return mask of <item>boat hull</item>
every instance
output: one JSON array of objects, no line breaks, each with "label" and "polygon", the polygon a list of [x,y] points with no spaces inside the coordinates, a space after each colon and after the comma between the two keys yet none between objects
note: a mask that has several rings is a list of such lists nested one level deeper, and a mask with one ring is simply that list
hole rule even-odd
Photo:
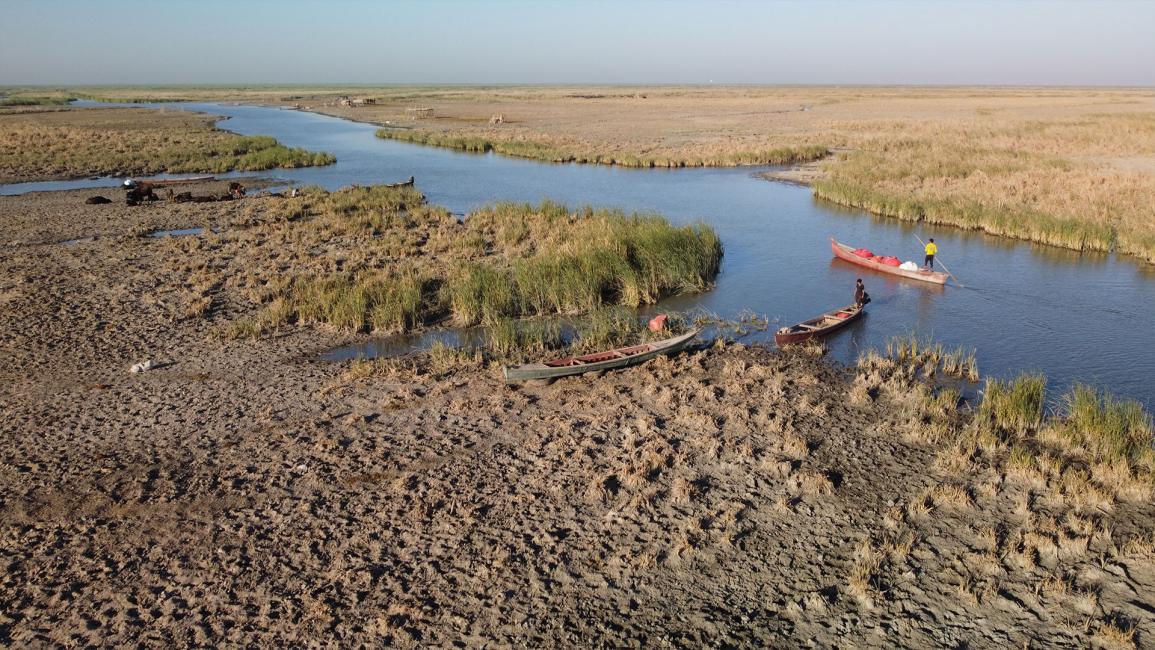
[{"label": "boat hull", "polygon": [[[779,331],[775,333],[775,342],[779,347],[803,343],[810,340],[830,335],[844,328],[861,317],[864,312],[863,308],[852,305],[842,308],[829,311],[820,316]],[[834,319],[831,324],[823,326],[816,326],[812,329],[800,329],[804,326],[809,325],[813,326],[841,312],[850,314],[846,317]]]},{"label": "boat hull", "polygon": [[831,238],[831,246],[833,254],[837,257],[848,262],[884,273],[935,284],[944,285],[949,277],[946,273],[922,270],[916,271],[908,271],[897,267],[884,264],[860,256],[853,253],[854,249]]},{"label": "boat hull", "polygon": [[[653,343],[630,346],[593,354],[556,360],[550,362],[526,364],[518,366],[508,366],[503,369],[504,380],[508,383],[514,383],[538,380],[550,380],[592,372],[617,369],[641,363],[664,354],[671,354],[681,351],[692,341],[699,331],[694,330],[685,334]],[[591,359],[588,363],[582,359]]]}]

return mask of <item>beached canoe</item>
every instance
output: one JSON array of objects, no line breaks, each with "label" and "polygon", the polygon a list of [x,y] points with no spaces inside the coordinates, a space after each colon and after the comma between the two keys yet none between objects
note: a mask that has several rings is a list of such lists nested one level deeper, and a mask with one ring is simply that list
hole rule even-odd
[{"label": "beached canoe", "polygon": [[853,247],[840,243],[831,236],[831,246],[834,255],[843,260],[881,272],[916,280],[938,284],[945,284],[949,276],[945,273],[926,270],[919,270],[911,271],[877,261],[873,258],[868,258],[855,254]]},{"label": "beached canoe", "polygon": [[828,335],[839,330],[860,317],[864,311],[862,307],[855,305],[851,305],[842,308],[829,311],[819,316],[792,326],[780,328],[775,334],[775,343],[780,346],[802,343],[811,339]]},{"label": "beached canoe", "polygon": [[685,334],[660,341],[619,348],[585,355],[556,359],[544,362],[504,367],[503,372],[506,383],[513,383],[534,380],[548,380],[589,372],[616,369],[640,363],[664,354],[671,354],[683,350],[697,334],[699,330],[693,330]]}]

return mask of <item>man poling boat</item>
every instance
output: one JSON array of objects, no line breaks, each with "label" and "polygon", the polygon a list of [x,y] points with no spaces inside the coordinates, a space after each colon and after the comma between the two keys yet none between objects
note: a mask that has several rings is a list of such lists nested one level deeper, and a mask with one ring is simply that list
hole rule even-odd
[{"label": "man poling boat", "polygon": [[[924,243],[924,249],[926,253],[926,257],[924,263],[928,268],[924,272],[952,278],[959,287],[966,288],[949,270],[940,260],[940,264],[943,268],[946,274],[934,272],[929,270],[929,265],[933,263],[934,257],[937,253],[937,246],[934,242],[934,238],[929,238],[928,242]],[[916,238],[921,244],[923,241],[916,234]]]},{"label": "man poling boat", "polygon": [[933,269],[933,264],[935,255],[937,252],[937,248],[933,238],[930,238],[928,243],[925,246],[924,268],[928,270]]}]

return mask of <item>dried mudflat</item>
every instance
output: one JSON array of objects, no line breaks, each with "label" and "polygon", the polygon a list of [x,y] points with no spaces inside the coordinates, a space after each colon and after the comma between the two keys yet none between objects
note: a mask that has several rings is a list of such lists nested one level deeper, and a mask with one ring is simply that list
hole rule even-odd
[{"label": "dried mudflat", "polygon": [[[1150,542],[1155,512],[1148,498],[1077,505],[1054,497],[1050,486],[987,470],[943,470],[889,398],[851,400],[853,371],[804,356],[726,344],[610,374],[518,389],[503,386],[494,368],[438,371],[425,362],[356,380],[341,365],[318,362],[314,353],[348,337],[306,328],[255,341],[232,341],[217,335],[240,308],[221,287],[210,311],[187,317],[172,256],[200,254],[138,235],[153,228],[227,227],[237,209],[261,210],[268,197],[218,204],[85,206],[83,191],[0,198],[0,405],[0,642],[22,645],[145,645],[638,646],[1135,647],[1155,639],[1155,560]],[[127,367],[146,357],[170,364],[135,375]]]}]

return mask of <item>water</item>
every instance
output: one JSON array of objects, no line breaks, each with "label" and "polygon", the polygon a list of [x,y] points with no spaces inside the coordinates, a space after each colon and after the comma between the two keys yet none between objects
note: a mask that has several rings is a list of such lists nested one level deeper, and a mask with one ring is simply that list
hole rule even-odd
[{"label": "water", "polygon": [[189,228],[168,230],[157,230],[149,233],[148,236],[154,238],[159,238],[180,236],[201,235],[206,229],[202,227]]},{"label": "water", "polygon": [[[184,103],[181,107],[230,117],[219,126],[244,135],[269,134],[287,145],[334,153],[339,162],[327,167],[268,172],[285,181],[334,189],[348,185],[398,182],[412,175],[431,202],[462,214],[495,200],[538,201],[547,198],[573,205],[617,206],[629,211],[658,211],[678,223],[705,221],[717,230],[725,244],[725,257],[716,288],[708,293],[666,300],[660,307],[671,310],[704,308],[730,318],[748,309],[771,318],[770,330],[751,339],[772,339],[772,330],[851,302],[855,278],[862,277],[873,300],[864,319],[826,342],[837,360],[851,361],[865,348],[882,348],[889,337],[910,332],[932,337],[947,346],[976,347],[980,370],[985,376],[1012,377],[1024,370],[1045,372],[1054,394],[1079,380],[1155,406],[1155,269],[1109,255],[1077,253],[940,227],[920,226],[875,217],[814,199],[807,188],[762,180],[749,169],[645,170],[535,162],[484,154],[468,154],[378,139],[373,126],[297,111],[264,107]],[[889,277],[832,258],[828,240],[831,235],[846,243],[921,262],[921,246],[915,237],[935,237],[940,256],[965,285],[941,287]],[[414,341],[376,342],[381,350],[398,351]],[[156,105],[174,111],[174,104]]]}]

